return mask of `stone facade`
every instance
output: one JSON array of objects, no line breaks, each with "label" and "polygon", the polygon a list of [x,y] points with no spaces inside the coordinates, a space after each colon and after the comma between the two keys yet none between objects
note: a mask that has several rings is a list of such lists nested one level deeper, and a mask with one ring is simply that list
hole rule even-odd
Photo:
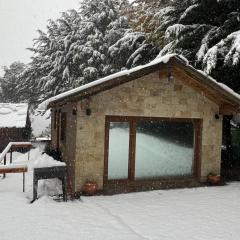
[{"label": "stone facade", "polygon": [[[75,157],[69,158],[74,161],[75,177],[74,191],[80,191],[86,180],[93,180],[97,182],[100,191],[103,187],[105,132],[105,115],[131,116],[160,117],[181,118],[193,118],[202,119],[203,124],[202,129],[202,143],[200,152],[201,158],[201,181],[206,180],[206,176],[211,172],[220,173],[222,134],[222,117],[215,119],[215,114],[219,112],[219,106],[207,98],[204,94],[197,91],[180,80],[176,74],[173,80],[169,81],[165,76],[160,77],[158,71],[140,78],[94,95],[88,100],[85,99],[77,102],[77,120],[73,121],[75,125],[70,130],[71,140],[66,142],[71,148],[71,152],[75,147]],[[91,109],[91,115],[86,115],[86,105]],[[76,128],[76,137],[74,130]]]},{"label": "stone facade", "polygon": [[[61,122],[59,119],[59,128],[57,128],[57,123],[58,120],[54,118],[61,116],[60,115],[60,113],[58,116],[58,111],[64,112],[67,114],[66,129],[66,138],[62,141],[59,135],[59,149],[61,150],[62,156],[68,167],[69,183],[71,188],[74,188],[75,180],[75,163],[76,137],[77,115],[74,114],[74,109],[76,109],[76,103],[69,103],[59,107],[53,108],[52,111],[51,134],[52,138],[51,145],[52,143],[52,148],[56,149],[57,147],[57,129],[58,129],[60,136],[61,128]],[[57,114],[53,113],[57,112]]]}]

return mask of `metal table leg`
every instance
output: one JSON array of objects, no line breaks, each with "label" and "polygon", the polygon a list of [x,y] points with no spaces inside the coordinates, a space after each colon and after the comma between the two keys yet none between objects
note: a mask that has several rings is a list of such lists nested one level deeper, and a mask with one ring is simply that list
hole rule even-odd
[{"label": "metal table leg", "polygon": [[23,172],[23,192],[25,192],[25,172]]}]

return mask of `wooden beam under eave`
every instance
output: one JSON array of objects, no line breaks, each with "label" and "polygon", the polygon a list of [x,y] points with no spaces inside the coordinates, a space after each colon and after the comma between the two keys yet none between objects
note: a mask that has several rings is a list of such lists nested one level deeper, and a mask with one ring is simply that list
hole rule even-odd
[{"label": "wooden beam under eave", "polygon": [[232,94],[225,90],[217,84],[216,83],[215,81],[207,81],[209,80],[208,77],[204,76],[197,71],[197,70],[192,67],[188,67],[185,65],[180,64],[179,61],[175,61],[177,62],[176,66],[177,68],[179,64],[181,70],[186,72],[187,75],[191,76],[201,83],[202,84],[203,82],[205,86],[206,85],[211,92],[214,91],[217,93],[217,98],[219,95],[220,99],[224,99],[223,103],[224,102],[225,102],[232,105],[236,105],[234,104],[240,105],[240,102],[238,98]]},{"label": "wooden beam under eave", "polygon": [[195,90],[200,93],[202,93],[209,99],[213,102],[220,106],[222,103],[226,102],[226,100],[218,94],[216,94],[216,91],[209,89],[210,88],[200,83],[193,77],[188,74],[183,70],[176,66],[174,66],[173,71],[174,77],[175,77],[180,80],[187,85]]},{"label": "wooden beam under eave", "polygon": [[240,113],[240,106],[235,106],[228,104],[222,104],[219,109],[219,114],[224,115],[233,115],[235,114]]}]

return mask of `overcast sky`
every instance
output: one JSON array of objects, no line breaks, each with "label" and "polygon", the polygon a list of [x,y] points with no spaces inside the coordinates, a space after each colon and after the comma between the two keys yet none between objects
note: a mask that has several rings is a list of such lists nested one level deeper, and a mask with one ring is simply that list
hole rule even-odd
[{"label": "overcast sky", "polygon": [[25,49],[28,47],[32,47],[32,39],[38,36],[36,29],[46,30],[47,20],[51,18],[55,19],[60,16],[60,12],[73,8],[77,9],[79,5],[79,0],[0,0],[0,75],[2,75],[2,71],[1,66],[8,65],[15,61],[21,61],[27,64],[30,60],[31,52]]}]

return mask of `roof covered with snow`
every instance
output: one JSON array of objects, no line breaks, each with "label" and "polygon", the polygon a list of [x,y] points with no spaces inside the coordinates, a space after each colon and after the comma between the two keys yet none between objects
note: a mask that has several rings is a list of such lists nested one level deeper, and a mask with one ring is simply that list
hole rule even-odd
[{"label": "roof covered with snow", "polygon": [[80,95],[87,96],[91,89],[97,89],[91,93],[93,94],[102,91],[106,88],[106,84],[114,86],[118,85],[122,83],[127,79],[127,81],[133,80],[157,70],[160,65],[165,64],[171,61],[177,62],[180,66],[189,72],[193,73],[200,81],[200,82],[208,87],[213,89],[224,97],[229,101],[232,101],[234,105],[240,106],[240,95],[235,92],[230,88],[223,84],[218,82],[205,73],[196,69],[188,63],[187,59],[182,56],[175,54],[168,54],[162,57],[158,57],[146,65],[142,65],[128,70],[124,70],[108,76],[97,80],[74,89],[70,90],[55,96],[46,100],[39,105],[39,110],[45,110],[55,103],[60,102],[66,99]]},{"label": "roof covered with snow", "polygon": [[10,128],[14,127],[19,128],[24,128],[26,125],[28,109],[28,104],[24,103],[15,104],[11,103],[0,103],[0,128]]}]

